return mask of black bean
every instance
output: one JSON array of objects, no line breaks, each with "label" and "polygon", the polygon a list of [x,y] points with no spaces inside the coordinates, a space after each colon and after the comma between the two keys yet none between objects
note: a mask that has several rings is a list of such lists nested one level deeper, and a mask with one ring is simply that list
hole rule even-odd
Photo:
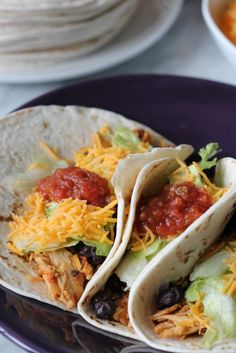
[{"label": "black bean", "polygon": [[116,274],[112,274],[108,280],[106,284],[106,287],[110,289],[114,294],[121,294],[127,286],[125,282],[122,282]]},{"label": "black bean", "polygon": [[105,258],[104,256],[100,256],[96,255],[96,249],[97,248],[93,247],[91,249],[91,255],[88,260],[90,263],[91,264],[95,266],[96,266],[102,263],[103,261],[104,263]]},{"label": "black bean", "polygon": [[98,292],[93,296],[92,301],[92,306],[93,306],[98,302],[102,302],[107,301],[111,299],[111,291],[108,289],[106,288]]},{"label": "black bean", "polygon": [[91,302],[92,308],[93,309],[95,313],[97,318],[104,319],[111,319],[113,314],[114,314],[116,307],[115,303],[112,301],[111,296],[111,291],[107,288],[105,288],[94,295]]},{"label": "black bean", "polygon": [[108,320],[111,319],[115,311],[116,307],[115,303],[111,300],[106,300],[108,301],[101,301],[94,304],[94,310],[97,318],[104,319]]},{"label": "black bean", "polygon": [[183,300],[184,296],[184,291],[183,287],[177,284],[172,283],[168,283],[161,288],[157,297],[156,302],[159,309],[161,310],[174,305],[175,304],[179,303]]},{"label": "black bean", "polygon": [[85,257],[90,258],[91,256],[92,247],[85,245],[82,246],[82,247],[78,249],[78,254]]},{"label": "black bean", "polygon": [[72,246],[73,247],[67,247],[67,250],[74,255],[78,253],[77,252],[76,247]]},{"label": "black bean", "polygon": [[68,250],[73,254],[78,254],[80,250],[84,245],[82,242],[79,242],[79,243],[73,246],[67,248],[67,250]]}]

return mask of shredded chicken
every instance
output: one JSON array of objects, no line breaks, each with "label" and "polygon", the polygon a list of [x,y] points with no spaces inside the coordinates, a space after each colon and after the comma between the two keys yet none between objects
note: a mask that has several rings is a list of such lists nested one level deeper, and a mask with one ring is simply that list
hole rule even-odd
[{"label": "shredded chicken", "polygon": [[130,324],[128,314],[128,293],[127,293],[124,295],[116,301],[116,310],[113,316],[114,321],[118,322],[125,326],[129,326],[130,328]]},{"label": "shredded chicken", "polygon": [[140,128],[134,130],[136,133],[138,137],[142,142],[146,142],[151,143],[151,134],[147,131],[143,129],[138,129]]},{"label": "shredded chicken", "polygon": [[81,262],[81,268],[77,267],[73,259],[73,255],[68,251],[63,249],[55,251],[47,252],[34,255],[33,260],[35,262],[38,273],[42,277],[46,284],[51,297],[64,304],[69,309],[75,307],[84,290],[85,282],[86,279],[90,279],[93,273],[93,268],[88,262],[86,258],[82,257],[80,258]]},{"label": "shredded chicken", "polygon": [[84,274],[86,279],[86,280],[90,280],[92,278],[94,271],[94,270],[91,264],[90,265],[86,257],[81,256],[78,258],[80,258],[82,266],[80,272]]},{"label": "shredded chicken", "polygon": [[[186,302],[176,304],[163,310],[157,311],[151,318],[155,326],[154,330],[161,338],[170,338],[183,339],[187,336],[194,334],[202,335],[205,333],[206,329],[215,331],[213,327],[211,327],[209,318],[204,313],[204,306],[202,300],[204,297],[204,293],[200,293],[200,297],[195,303],[191,303],[187,306]],[[227,261],[229,268],[231,266],[235,267],[235,262],[236,232],[233,231],[222,236],[220,241],[212,245],[204,255],[199,259],[198,263],[205,261],[223,249],[229,252],[231,256]],[[224,292],[230,291],[229,296],[236,288],[235,276],[228,273],[223,278],[225,279],[230,278],[229,285],[224,287]],[[231,273],[235,273],[234,269]]]},{"label": "shredded chicken", "polygon": [[176,304],[172,306],[163,310],[159,311],[153,315],[151,319],[152,319],[155,325],[154,331],[162,338],[170,338],[183,339],[187,336],[196,333],[202,336],[206,329],[198,319],[193,316],[190,306],[185,304],[181,308],[181,304]]}]

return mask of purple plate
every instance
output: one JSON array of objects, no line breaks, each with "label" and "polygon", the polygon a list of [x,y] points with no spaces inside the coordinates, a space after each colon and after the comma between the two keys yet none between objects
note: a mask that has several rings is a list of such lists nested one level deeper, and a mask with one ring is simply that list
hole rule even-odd
[{"label": "purple plate", "polygon": [[[211,141],[218,141],[223,149],[222,155],[236,156],[235,132],[236,128],[236,88],[231,86],[202,80],[169,76],[140,75],[101,79],[74,84],[47,94],[27,103],[24,107],[53,104],[66,105],[72,104],[103,108],[117,112],[146,124],[164,135],[176,143],[189,143],[194,145],[196,149]],[[76,316],[44,304],[18,296],[4,289],[0,289],[0,331],[12,340],[31,352],[64,353],[76,352],[107,353],[131,353],[158,352],[140,343],[114,335],[110,335],[96,330]]]}]

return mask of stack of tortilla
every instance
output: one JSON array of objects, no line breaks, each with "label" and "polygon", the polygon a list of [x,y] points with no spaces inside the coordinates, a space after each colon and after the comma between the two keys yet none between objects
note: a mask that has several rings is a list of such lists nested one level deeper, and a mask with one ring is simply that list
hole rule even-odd
[{"label": "stack of tortilla", "polygon": [[0,24],[1,28],[0,39],[0,69],[12,68],[21,66],[30,65],[34,67],[43,66],[69,60],[91,52],[100,47],[109,41],[121,31],[128,22],[134,13],[137,6],[137,0],[42,0],[38,1],[32,0],[0,0]]}]

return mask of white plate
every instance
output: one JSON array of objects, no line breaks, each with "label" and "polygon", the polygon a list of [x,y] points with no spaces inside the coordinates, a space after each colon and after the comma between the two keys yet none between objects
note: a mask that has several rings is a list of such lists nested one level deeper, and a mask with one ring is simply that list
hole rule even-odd
[{"label": "white plate", "polygon": [[103,70],[121,63],[139,54],[161,39],[174,23],[178,16],[182,8],[183,0],[141,0],[140,5],[132,20],[124,30],[121,35],[114,39],[111,43],[87,56],[82,57],[75,60],[40,69],[38,66],[36,71],[9,71],[0,73],[0,82],[11,83],[35,83],[57,81],[83,76]]}]

